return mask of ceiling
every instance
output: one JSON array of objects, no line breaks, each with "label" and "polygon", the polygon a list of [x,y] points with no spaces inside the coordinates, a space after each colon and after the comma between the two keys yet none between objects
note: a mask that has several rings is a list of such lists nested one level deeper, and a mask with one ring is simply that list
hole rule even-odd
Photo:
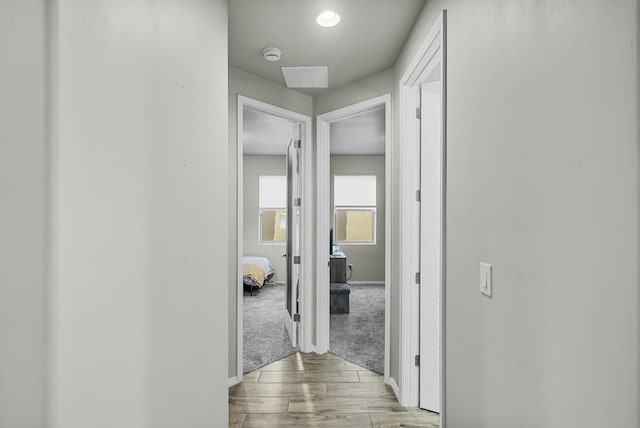
[{"label": "ceiling", "polygon": [[[384,106],[380,106],[342,120],[331,123],[331,142],[330,151],[332,155],[385,155],[385,113]],[[284,155],[286,148],[294,129],[294,123],[283,118],[248,107],[243,108],[243,154],[248,155]]]},{"label": "ceiling", "polygon": [[[296,89],[312,96],[357,80],[385,69],[394,64],[424,4],[424,0],[231,0],[229,4],[229,64],[233,66],[285,86],[280,66],[329,66],[329,89]],[[341,15],[341,22],[333,28],[323,28],[315,23],[316,13],[332,8]],[[263,58],[262,49],[270,46],[278,47],[283,53],[279,62],[268,62]]]}]

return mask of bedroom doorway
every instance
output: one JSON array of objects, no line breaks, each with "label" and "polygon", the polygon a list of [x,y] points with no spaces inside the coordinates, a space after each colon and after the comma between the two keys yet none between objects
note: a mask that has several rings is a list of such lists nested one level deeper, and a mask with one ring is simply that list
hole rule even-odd
[{"label": "bedroom doorway", "polygon": [[[310,254],[308,240],[304,237],[310,236],[308,216],[311,209],[309,199],[311,192],[306,190],[310,183],[309,176],[310,152],[305,146],[310,139],[310,118],[278,107],[245,97],[238,96],[238,184],[237,277],[238,291],[237,368],[236,381],[241,382],[244,374],[285,357],[298,350],[306,350],[310,337],[305,330],[311,311],[306,309],[309,283],[304,254]],[[287,243],[289,238],[294,236],[299,239]]]},{"label": "bedroom doorway", "polygon": [[380,373],[389,381],[389,368],[390,236],[390,178],[390,95],[385,95],[318,116],[317,177],[317,210],[324,215],[317,215],[317,345],[319,354],[329,351],[356,364]]}]

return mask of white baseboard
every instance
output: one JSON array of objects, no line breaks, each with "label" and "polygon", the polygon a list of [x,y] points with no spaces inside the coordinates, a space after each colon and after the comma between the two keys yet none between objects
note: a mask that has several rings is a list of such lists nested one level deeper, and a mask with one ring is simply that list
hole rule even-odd
[{"label": "white baseboard", "polygon": [[299,347],[298,350],[301,353],[316,353],[316,346],[314,345],[310,345],[307,347]]},{"label": "white baseboard", "polygon": [[389,383],[395,395],[398,402],[401,402],[399,388],[394,378],[390,378],[390,382]]},{"label": "white baseboard", "polygon": [[238,384],[239,382],[237,376],[235,376],[228,379],[228,387],[231,387]]},{"label": "white baseboard", "polygon": [[316,346],[314,348],[314,352],[317,354],[324,354],[329,352],[328,346],[326,349],[322,350]]},{"label": "white baseboard", "polygon": [[383,285],[386,283],[383,281],[348,281],[349,284],[356,285]]}]

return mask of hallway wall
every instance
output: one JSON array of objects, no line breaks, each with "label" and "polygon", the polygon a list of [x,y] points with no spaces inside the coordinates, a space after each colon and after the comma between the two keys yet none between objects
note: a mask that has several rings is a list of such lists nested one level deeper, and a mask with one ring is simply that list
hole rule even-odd
[{"label": "hallway wall", "polygon": [[[638,242],[639,199],[638,148],[638,8],[636,0],[601,1],[589,0],[515,2],[507,0],[429,1],[396,65],[396,80],[401,76],[441,9],[448,9],[447,198],[447,328],[446,409],[449,427],[563,427],[640,426],[639,337]],[[493,300],[480,296],[478,278],[480,261],[493,264]]]},{"label": "hallway wall", "polygon": [[0,4],[0,158],[0,428],[41,427],[45,425],[47,360],[46,333],[46,308],[47,208],[47,117],[48,109],[45,83],[48,70],[45,36],[46,8],[44,2],[32,0],[10,0]]},{"label": "hallway wall", "polygon": [[208,427],[227,422],[226,354],[218,352],[227,342],[226,329],[213,330],[208,326],[226,323],[226,286],[216,284],[217,271],[227,267],[226,251],[217,247],[213,238],[226,233],[211,226],[226,222],[226,213],[217,209],[227,200],[226,164],[216,165],[213,160],[227,157],[227,69],[226,65],[227,33],[227,1],[190,1],[187,7],[133,0],[124,2],[7,0],[0,4],[0,261],[0,428],[84,427]]},{"label": "hallway wall", "polygon": [[316,116],[380,96],[393,92],[394,74],[393,68],[389,68],[380,72],[370,75],[351,83],[330,90],[324,93],[317,95],[313,98],[314,114]]}]

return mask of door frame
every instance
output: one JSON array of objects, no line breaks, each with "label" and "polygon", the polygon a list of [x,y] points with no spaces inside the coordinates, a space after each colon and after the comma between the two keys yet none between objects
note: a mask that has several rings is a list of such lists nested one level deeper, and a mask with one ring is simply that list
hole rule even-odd
[{"label": "door frame", "polygon": [[[286,214],[287,232],[285,249],[286,281],[286,305],[284,313],[285,326],[293,347],[298,349],[298,327],[295,317],[299,310],[298,306],[300,279],[300,263],[295,264],[295,257],[300,256],[301,246],[301,225],[296,218],[302,214],[301,208],[297,211],[296,200],[302,192],[301,185],[301,177],[299,173],[300,164],[302,160],[300,155],[301,147],[297,148],[296,143],[297,138],[293,136],[287,145],[285,158],[286,166]],[[298,128],[295,134],[300,136],[302,127],[299,123],[293,126]],[[293,171],[297,169],[297,174]]]},{"label": "door frame", "polygon": [[385,331],[384,372],[385,382],[389,382],[390,342],[390,310],[391,266],[391,126],[391,94],[387,94],[326,113],[317,116],[317,145],[316,149],[317,161],[316,166],[317,190],[316,213],[326,213],[322,215],[317,214],[316,281],[316,353],[326,353],[329,349],[330,319],[329,260],[329,240],[328,233],[330,229],[330,126],[332,122],[348,118],[375,107],[383,105],[385,109],[385,258]]},{"label": "door frame", "polygon": [[[415,366],[414,357],[419,354],[420,335],[419,330],[420,311],[419,302],[419,287],[416,283],[414,275],[419,272],[420,260],[420,242],[418,238],[420,229],[419,204],[416,199],[416,192],[420,187],[420,122],[416,117],[416,109],[420,104],[419,88],[421,83],[425,82],[434,69],[441,66],[442,94],[442,110],[441,115],[442,137],[441,183],[435,183],[441,190],[440,209],[442,213],[440,263],[442,273],[440,287],[440,371],[441,427],[446,427],[446,312],[446,121],[446,74],[446,10],[442,10],[399,82],[400,168],[403,172],[400,176],[400,229],[399,252],[400,280],[399,299],[400,311],[400,387],[398,391],[400,404],[407,406],[419,406],[419,368]],[[424,193],[427,189],[421,189],[423,200],[428,199]]]},{"label": "door frame", "polygon": [[237,101],[237,225],[236,229],[237,251],[236,258],[237,320],[236,338],[237,348],[236,375],[235,382],[240,383],[243,379],[243,289],[242,280],[243,228],[242,224],[244,216],[243,199],[244,190],[243,175],[244,171],[243,162],[243,126],[244,118],[243,111],[245,106],[276,116],[297,122],[302,123],[303,127],[301,138],[302,161],[303,171],[302,179],[301,216],[301,254],[299,304],[301,317],[298,329],[300,335],[298,339],[299,349],[303,352],[313,352],[312,337],[312,271],[313,264],[309,262],[312,256],[312,241],[314,231],[312,225],[313,202],[312,193],[312,152],[311,148],[312,140],[312,117],[301,114],[238,94]]}]

